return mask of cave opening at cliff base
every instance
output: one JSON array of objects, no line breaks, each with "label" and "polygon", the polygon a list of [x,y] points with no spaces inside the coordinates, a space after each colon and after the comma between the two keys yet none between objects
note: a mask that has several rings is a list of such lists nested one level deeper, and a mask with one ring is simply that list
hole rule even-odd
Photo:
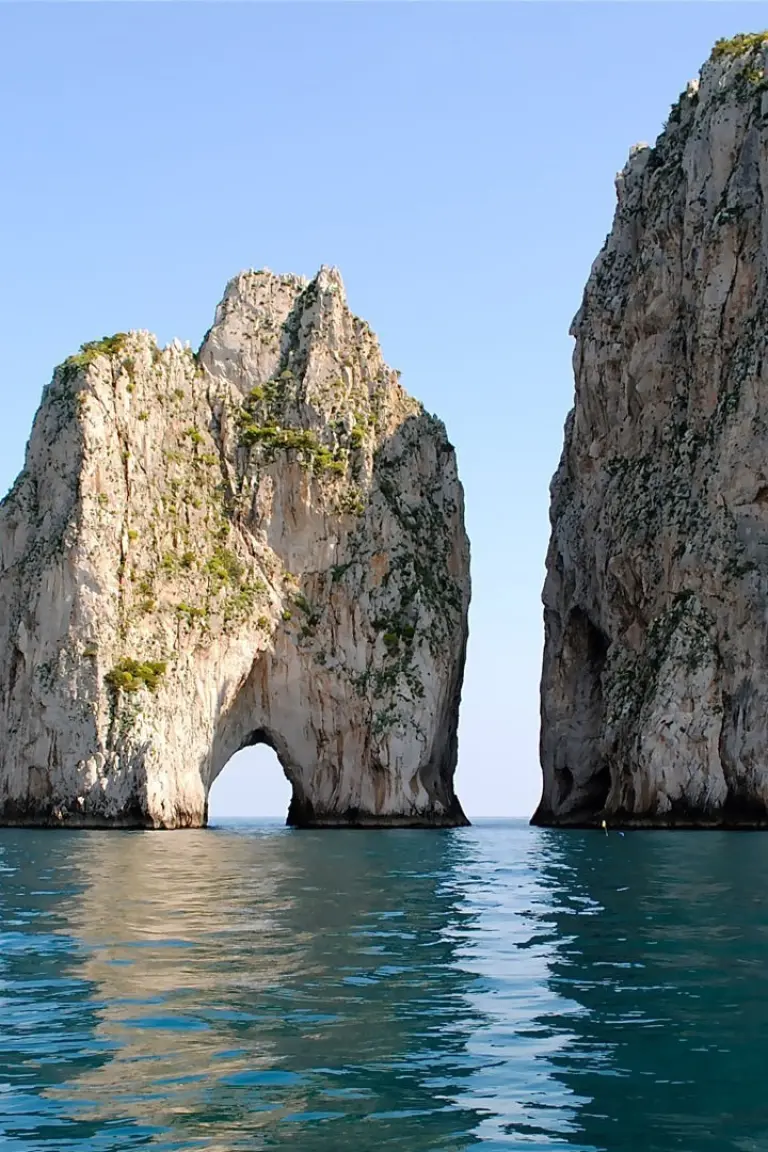
[{"label": "cave opening at cliff base", "polygon": [[234,753],[212,783],[208,796],[208,821],[209,827],[234,818],[256,820],[264,818],[285,820],[293,791],[274,749],[265,740],[258,740]]}]

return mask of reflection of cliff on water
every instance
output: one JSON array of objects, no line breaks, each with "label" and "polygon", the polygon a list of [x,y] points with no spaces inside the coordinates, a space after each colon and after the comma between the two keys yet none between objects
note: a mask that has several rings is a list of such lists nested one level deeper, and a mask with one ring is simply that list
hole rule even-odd
[{"label": "reflection of cliff on water", "polygon": [[768,1050],[768,888],[768,840],[764,835],[716,833],[627,833],[625,837],[570,832],[543,834],[558,842],[559,868],[551,873],[554,911],[546,918],[560,943],[550,966],[550,988],[571,1003],[572,1008],[539,1015],[539,1028],[569,1038],[564,1048],[550,1059],[563,1085],[579,1102],[576,1113],[579,1146],[613,1151],[642,1149],[654,1152],[768,1148],[768,1103],[763,1084]]},{"label": "reflection of cliff on water", "polygon": [[467,1056],[466,1038],[481,1020],[467,999],[473,980],[455,961],[468,916],[454,874],[473,849],[448,832],[265,833],[224,831],[174,833],[25,834],[68,858],[69,890],[63,894],[52,884],[48,907],[55,907],[66,975],[80,991],[79,1051],[62,1059],[56,1076],[46,1080],[45,1107],[58,1119],[77,1120],[68,1135],[73,1147],[98,1130],[98,1149],[128,1148],[141,1133],[169,1148],[198,1146],[210,1150],[285,1146],[318,1149],[362,1148],[361,1123],[371,1147],[468,1149],[479,1114],[454,1102],[477,1060]]},{"label": "reflection of cliff on water", "polygon": [[92,1040],[99,1018],[92,999],[95,990],[87,981],[68,974],[77,965],[80,949],[77,941],[67,934],[66,916],[60,912],[61,897],[77,895],[77,884],[72,879],[69,850],[61,851],[65,839],[4,829],[0,841],[0,1145],[9,1152],[39,1147],[32,1140],[49,1140],[48,1147],[63,1149],[73,1136],[87,1142],[97,1130],[88,1122],[76,1123],[63,1118],[44,1099],[45,1091],[70,1077],[86,1073],[108,1058]]}]

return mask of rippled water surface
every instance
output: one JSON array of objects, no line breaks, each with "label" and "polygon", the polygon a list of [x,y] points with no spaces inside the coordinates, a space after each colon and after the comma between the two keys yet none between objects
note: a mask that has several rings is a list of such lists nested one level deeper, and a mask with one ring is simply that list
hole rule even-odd
[{"label": "rippled water surface", "polygon": [[458,831],[292,832],[277,826],[236,825],[201,832],[139,833],[0,831],[0,1145],[4,1150],[259,1149],[341,1152],[491,1149],[768,1150],[768,834],[629,833],[625,836],[531,830],[521,823],[489,823]]}]

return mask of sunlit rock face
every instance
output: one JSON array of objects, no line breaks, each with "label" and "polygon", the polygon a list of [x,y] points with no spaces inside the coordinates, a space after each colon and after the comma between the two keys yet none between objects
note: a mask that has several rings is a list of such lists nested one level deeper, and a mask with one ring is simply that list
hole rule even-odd
[{"label": "sunlit rock face", "polygon": [[700,75],[679,98],[655,147],[636,146],[617,181],[618,202],[613,227],[593,268],[574,325],[575,406],[566,423],[564,452],[551,488],[551,535],[544,592],[545,646],[541,691],[543,794],[535,819],[538,823],[768,824],[768,363],[765,352],[768,329],[768,98],[763,35],[719,44]]},{"label": "sunlit rock face", "polygon": [[0,508],[0,822],[175,827],[205,824],[209,788],[233,753],[259,741],[274,747],[293,789],[288,820],[296,824],[458,824],[466,821],[453,789],[469,595],[469,555],[455,455],[441,422],[405,393],[367,324],[350,313],[337,270],[323,268],[313,281],[263,272],[245,272],[230,282],[199,354],[176,342],[161,350],[147,331],[122,334],[88,346],[56,370],[35,418],[24,470]]}]

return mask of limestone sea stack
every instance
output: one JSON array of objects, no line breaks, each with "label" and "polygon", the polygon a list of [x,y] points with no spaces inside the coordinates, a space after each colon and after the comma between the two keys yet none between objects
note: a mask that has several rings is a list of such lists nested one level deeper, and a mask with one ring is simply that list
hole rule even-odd
[{"label": "limestone sea stack", "polygon": [[405,392],[367,324],[350,313],[338,271],[324,267],[314,280],[250,271],[232,279],[198,354],[176,342],[161,350],[147,331],[126,333],[88,344],[56,370],[36,414],[23,472],[0,507],[0,823],[176,828],[206,823],[209,788],[235,751],[258,742],[272,746],[293,788],[288,821],[297,825],[453,825],[467,823],[453,788],[470,589],[469,555],[455,455],[442,423]]},{"label": "limestone sea stack", "polygon": [[701,72],[677,101],[655,146],[637,145],[617,180],[618,202],[612,229],[592,269],[574,326],[575,405],[566,422],[563,455],[551,488],[551,535],[544,592],[545,640],[541,694],[543,796],[533,821],[544,824],[768,826],[768,98],[766,60],[768,33],[719,42]]}]

